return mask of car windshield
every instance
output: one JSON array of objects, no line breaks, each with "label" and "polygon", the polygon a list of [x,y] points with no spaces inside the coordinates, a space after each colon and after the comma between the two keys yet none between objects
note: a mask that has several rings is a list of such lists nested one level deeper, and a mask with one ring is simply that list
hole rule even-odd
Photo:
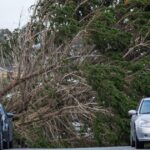
[{"label": "car windshield", "polygon": [[150,100],[147,100],[143,101],[143,102],[140,109],[140,114],[150,114]]}]

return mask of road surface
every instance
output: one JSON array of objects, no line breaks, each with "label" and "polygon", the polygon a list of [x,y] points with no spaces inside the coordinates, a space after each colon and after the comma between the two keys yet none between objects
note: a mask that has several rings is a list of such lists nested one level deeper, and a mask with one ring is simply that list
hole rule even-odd
[{"label": "road surface", "polygon": [[[66,148],[60,149],[61,148],[57,149],[37,149],[40,150],[136,150],[136,149],[129,147],[109,147],[105,148],[68,148],[64,149]],[[15,150],[36,150],[36,149],[22,148],[20,149],[12,149]],[[150,149],[143,149],[146,150],[150,150]]]}]

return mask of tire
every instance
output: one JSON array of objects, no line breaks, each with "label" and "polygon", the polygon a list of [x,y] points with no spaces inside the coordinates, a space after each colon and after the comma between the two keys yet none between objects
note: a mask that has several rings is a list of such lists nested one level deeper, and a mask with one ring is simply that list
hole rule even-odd
[{"label": "tire", "polygon": [[9,148],[13,148],[13,141],[10,141],[9,144]]},{"label": "tire", "polygon": [[9,142],[4,141],[3,144],[3,148],[5,149],[9,149]]},{"label": "tire", "polygon": [[143,149],[144,147],[144,142],[142,141],[141,143],[138,139],[136,135],[135,146],[135,148],[138,149]]},{"label": "tire", "polygon": [[0,135],[0,150],[3,150],[3,137],[1,132]]},{"label": "tire", "polygon": [[9,136],[9,132],[7,131],[6,135],[5,139],[6,138],[5,140],[7,140],[3,142],[3,145],[4,149],[9,149],[9,141],[10,143]]},{"label": "tire", "polygon": [[130,146],[133,147],[135,147],[135,142],[131,136]]}]

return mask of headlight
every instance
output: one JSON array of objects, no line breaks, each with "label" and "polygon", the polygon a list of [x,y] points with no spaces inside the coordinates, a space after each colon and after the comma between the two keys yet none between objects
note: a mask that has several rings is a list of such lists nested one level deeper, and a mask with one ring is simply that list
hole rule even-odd
[{"label": "headlight", "polygon": [[146,120],[139,120],[138,122],[138,126],[143,127],[145,127],[150,126],[150,122]]}]

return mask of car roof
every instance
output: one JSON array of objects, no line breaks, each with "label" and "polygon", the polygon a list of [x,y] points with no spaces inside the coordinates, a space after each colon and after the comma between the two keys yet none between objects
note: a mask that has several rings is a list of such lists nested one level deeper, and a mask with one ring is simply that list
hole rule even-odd
[{"label": "car roof", "polygon": [[150,97],[147,97],[142,99],[145,100],[143,101],[150,100]]}]

